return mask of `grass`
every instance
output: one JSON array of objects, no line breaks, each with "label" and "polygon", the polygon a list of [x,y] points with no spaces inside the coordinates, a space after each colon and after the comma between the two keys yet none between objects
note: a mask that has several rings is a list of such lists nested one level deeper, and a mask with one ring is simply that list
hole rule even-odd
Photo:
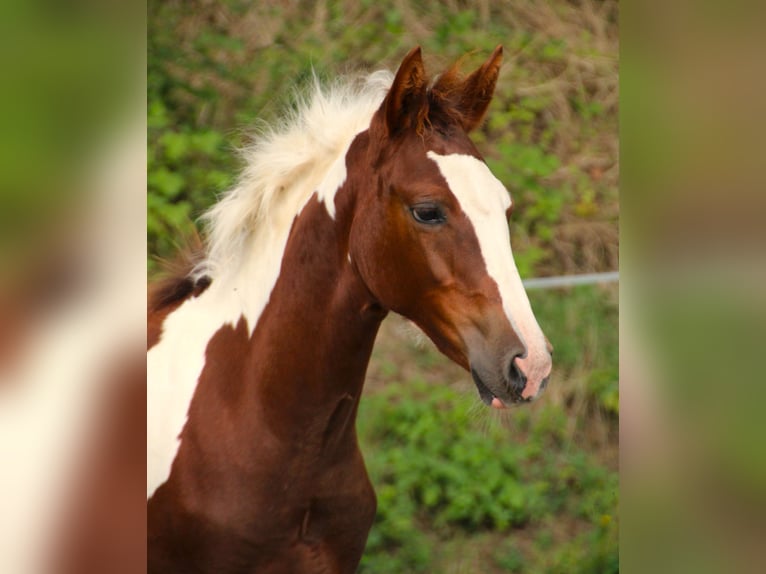
[{"label": "grass", "polygon": [[617,268],[618,171],[617,108],[618,104],[617,27],[618,3],[614,0],[486,2],[464,3],[418,0],[371,2],[345,0],[289,3],[191,0],[185,2],[151,2],[149,6],[148,121],[149,150],[149,253],[168,258],[175,247],[169,238],[191,232],[191,224],[234,180],[239,167],[233,149],[246,143],[253,123],[274,121],[290,103],[291,93],[315,72],[325,80],[353,70],[395,69],[404,54],[415,45],[422,45],[428,69],[434,74],[462,58],[465,72],[480,64],[499,43],[505,47],[504,62],[485,125],[472,135],[494,172],[511,191],[516,206],[512,238],[521,275],[610,270]]},{"label": "grass", "polygon": [[443,357],[399,317],[391,317],[384,325],[369,369],[368,386],[360,408],[358,427],[367,465],[378,495],[379,508],[360,573],[439,572],[543,572],[608,573],[618,571],[617,376],[617,296],[614,288],[582,287],[565,291],[532,292],[531,297],[538,319],[556,348],[553,381],[537,403],[498,414],[481,406],[469,375]]}]

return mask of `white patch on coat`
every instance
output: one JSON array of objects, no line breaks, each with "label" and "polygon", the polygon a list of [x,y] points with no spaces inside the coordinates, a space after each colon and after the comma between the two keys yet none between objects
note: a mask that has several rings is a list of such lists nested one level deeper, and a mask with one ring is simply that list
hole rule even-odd
[{"label": "white patch on coat", "polygon": [[358,81],[335,84],[326,91],[316,84],[312,93],[282,125],[265,134],[242,154],[248,162],[237,186],[226,194],[205,216],[209,230],[207,257],[193,272],[194,277],[209,276],[213,282],[200,296],[187,300],[165,319],[160,340],[147,354],[147,499],[168,478],[181,441],[180,437],[197,384],[205,364],[205,352],[210,339],[225,325],[235,326],[243,316],[252,336],[279,276],[284,252],[293,223],[314,194],[324,204],[330,217],[335,218],[335,195],[346,180],[346,154],[355,137],[368,128],[372,117],[382,101],[392,80],[391,74],[378,72]]},{"label": "white patch on coat", "polygon": [[188,409],[205,362],[205,351],[209,341],[218,330],[226,324],[235,325],[243,314],[242,307],[238,304],[236,290],[214,281],[207,290],[198,297],[189,299],[165,319],[160,341],[147,353],[147,499],[168,477],[180,444],[180,434],[186,422]]},{"label": "white patch on coat", "polygon": [[542,380],[550,374],[551,360],[543,333],[535,318],[512,255],[506,211],[511,205],[510,195],[503,185],[491,172],[485,163],[472,156],[457,154],[441,155],[429,150],[428,157],[435,162],[465,214],[472,223],[477,236],[488,274],[497,283],[506,316],[527,350],[527,358],[517,360],[528,379],[527,387],[522,396],[535,396]]}]

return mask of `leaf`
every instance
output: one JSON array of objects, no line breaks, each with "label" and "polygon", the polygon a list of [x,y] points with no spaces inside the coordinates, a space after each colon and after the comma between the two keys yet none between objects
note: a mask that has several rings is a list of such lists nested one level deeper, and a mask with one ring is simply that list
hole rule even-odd
[{"label": "leaf", "polygon": [[147,175],[147,181],[150,191],[155,191],[167,199],[171,199],[177,196],[184,186],[184,178],[179,174],[171,171],[165,167],[161,167]]},{"label": "leaf", "polygon": [[161,136],[159,142],[163,149],[165,158],[171,162],[177,162],[182,159],[188,152],[190,148],[190,140],[188,134],[168,131]]}]

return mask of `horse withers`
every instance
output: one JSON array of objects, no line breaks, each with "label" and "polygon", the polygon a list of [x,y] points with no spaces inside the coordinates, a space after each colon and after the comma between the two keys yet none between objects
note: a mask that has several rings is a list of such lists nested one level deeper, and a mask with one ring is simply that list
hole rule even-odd
[{"label": "horse withers", "polygon": [[419,47],[405,56],[394,78],[384,72],[315,89],[286,124],[260,138],[245,154],[249,161],[237,185],[207,214],[208,234],[204,255],[188,273],[155,287],[150,298],[148,370],[148,551],[150,572],[219,573],[354,573],[375,515],[376,501],[357,442],[355,419],[373,343],[383,318],[391,310],[413,320],[447,356],[470,372],[483,402],[497,409],[533,399],[545,385],[551,370],[551,348],[534,317],[513,260],[507,222],[512,205],[508,192],[492,174],[467,134],[482,121],[494,92],[503,53],[499,46],[482,66],[464,78],[453,67],[434,79],[427,77]]}]

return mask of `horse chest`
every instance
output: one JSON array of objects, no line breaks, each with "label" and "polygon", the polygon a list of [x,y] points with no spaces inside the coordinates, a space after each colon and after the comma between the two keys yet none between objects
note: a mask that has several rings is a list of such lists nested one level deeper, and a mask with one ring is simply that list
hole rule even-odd
[{"label": "horse chest", "polygon": [[222,516],[222,499],[203,503],[192,513],[182,504],[177,491],[164,484],[150,502],[149,572],[188,572],[234,574],[249,572],[284,573],[354,573],[360,559],[375,512],[375,497],[358,451],[354,456],[322,472],[320,468],[277,485],[227,492],[225,505],[228,516]]}]

